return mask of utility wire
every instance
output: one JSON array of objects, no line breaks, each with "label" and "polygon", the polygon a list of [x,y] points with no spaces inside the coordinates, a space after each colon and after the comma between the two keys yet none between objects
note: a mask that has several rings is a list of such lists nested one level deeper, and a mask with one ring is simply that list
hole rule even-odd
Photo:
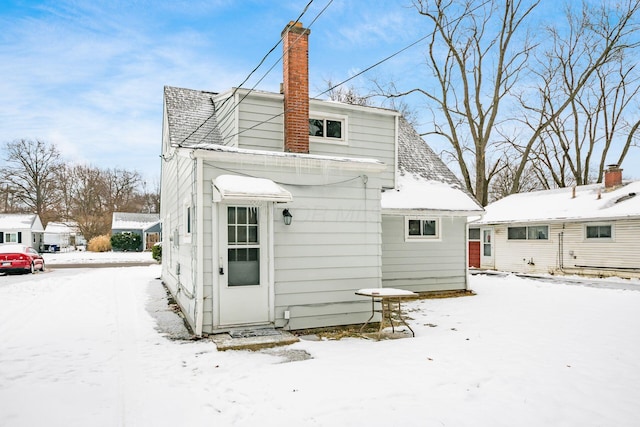
[{"label": "utility wire", "polygon": [[[229,99],[233,98],[238,89],[242,87],[266,60],[269,55],[277,48],[282,41],[282,36],[278,41],[263,57],[258,64],[249,74],[242,82],[240,85],[235,88],[231,96],[223,101],[219,108],[223,107]],[[212,105],[214,110],[211,115],[204,120],[200,125],[181,141],[178,145],[181,145],[185,142],[192,136],[210,120],[215,116],[217,110],[215,104],[211,98]],[[298,17],[290,27],[298,23],[301,18],[307,11],[314,0],[310,0],[305,7],[301,13]],[[211,133],[210,131],[197,143],[199,143]],[[263,77],[260,81],[265,78]]]},{"label": "utility wire", "polygon": [[[233,107],[220,118],[217,119],[219,123],[227,119],[240,105],[249,94],[254,91],[258,84],[260,84],[273,69],[296,44],[304,34],[300,34],[289,47],[286,53],[285,52],[279,57],[265,73],[243,96]],[[325,12],[328,7],[332,4],[333,0],[330,0],[320,12],[315,17],[307,27],[307,29],[310,29],[320,16]],[[236,88],[232,94],[227,98],[223,102],[219,108],[221,109],[224,104],[236,94],[238,88]],[[202,137],[198,143],[208,137],[213,130],[212,130]],[[289,25],[288,29],[292,27]]]},{"label": "utility wire", "polygon": [[[385,58],[366,68],[360,72],[350,77],[322,92],[314,96],[313,98],[317,98],[338,87],[374,68],[412,47],[431,36],[427,35],[406,46]],[[274,119],[283,115],[284,115],[285,111],[272,116],[267,119],[252,126],[225,137],[222,139],[230,139],[256,127],[269,122]]]}]

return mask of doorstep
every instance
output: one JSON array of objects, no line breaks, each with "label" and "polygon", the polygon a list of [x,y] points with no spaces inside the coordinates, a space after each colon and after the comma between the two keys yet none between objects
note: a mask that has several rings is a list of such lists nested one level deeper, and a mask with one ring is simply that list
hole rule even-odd
[{"label": "doorstep", "polygon": [[241,329],[229,331],[228,333],[217,334],[210,336],[219,351],[234,350],[257,350],[267,348],[292,344],[299,341],[297,337],[286,331],[272,328],[257,328],[255,329]]}]

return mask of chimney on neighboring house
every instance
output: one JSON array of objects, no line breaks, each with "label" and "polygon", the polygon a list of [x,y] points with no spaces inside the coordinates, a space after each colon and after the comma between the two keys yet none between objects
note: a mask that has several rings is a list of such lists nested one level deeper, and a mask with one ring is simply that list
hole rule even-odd
[{"label": "chimney on neighboring house", "polygon": [[302,23],[291,21],[282,32],[283,42],[283,70],[284,78],[282,90],[284,95],[284,152],[309,153],[309,105],[308,60],[308,37],[311,30],[303,28]]},{"label": "chimney on neighboring house", "polygon": [[605,190],[609,190],[614,189],[622,185],[622,169],[616,164],[611,164],[613,165],[608,165],[604,175],[605,186]]}]

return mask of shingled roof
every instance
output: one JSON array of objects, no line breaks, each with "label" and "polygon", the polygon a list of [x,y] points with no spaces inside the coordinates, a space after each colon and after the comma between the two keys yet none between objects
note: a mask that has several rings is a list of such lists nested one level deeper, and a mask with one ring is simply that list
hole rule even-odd
[{"label": "shingled roof", "polygon": [[388,210],[413,210],[461,212],[472,214],[482,213],[482,208],[474,198],[439,157],[426,143],[407,120],[400,116],[399,121],[398,144],[398,172],[395,190],[387,190],[382,195],[382,208]]},{"label": "shingled roof", "polygon": [[170,145],[174,146],[191,147],[214,143],[220,144],[222,139],[218,126],[213,98],[217,93],[198,90],[165,86],[164,93],[169,130]]}]

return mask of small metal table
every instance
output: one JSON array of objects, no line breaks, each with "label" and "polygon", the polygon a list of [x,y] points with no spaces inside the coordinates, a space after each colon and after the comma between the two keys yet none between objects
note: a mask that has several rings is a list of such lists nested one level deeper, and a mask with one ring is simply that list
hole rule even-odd
[{"label": "small metal table", "polygon": [[[400,323],[405,325],[411,332],[413,337],[415,337],[415,333],[402,316],[401,305],[401,300],[409,298],[414,298],[419,295],[411,291],[393,288],[374,288],[372,289],[361,289],[355,292],[356,295],[370,297],[372,304],[372,313],[370,317],[360,328],[360,334],[374,317],[377,312],[381,314],[380,326],[378,332],[378,340],[380,339],[384,325],[384,320],[388,319],[394,333],[395,329],[393,319],[394,314],[399,319]],[[380,309],[376,309],[375,304],[380,303]]]}]

